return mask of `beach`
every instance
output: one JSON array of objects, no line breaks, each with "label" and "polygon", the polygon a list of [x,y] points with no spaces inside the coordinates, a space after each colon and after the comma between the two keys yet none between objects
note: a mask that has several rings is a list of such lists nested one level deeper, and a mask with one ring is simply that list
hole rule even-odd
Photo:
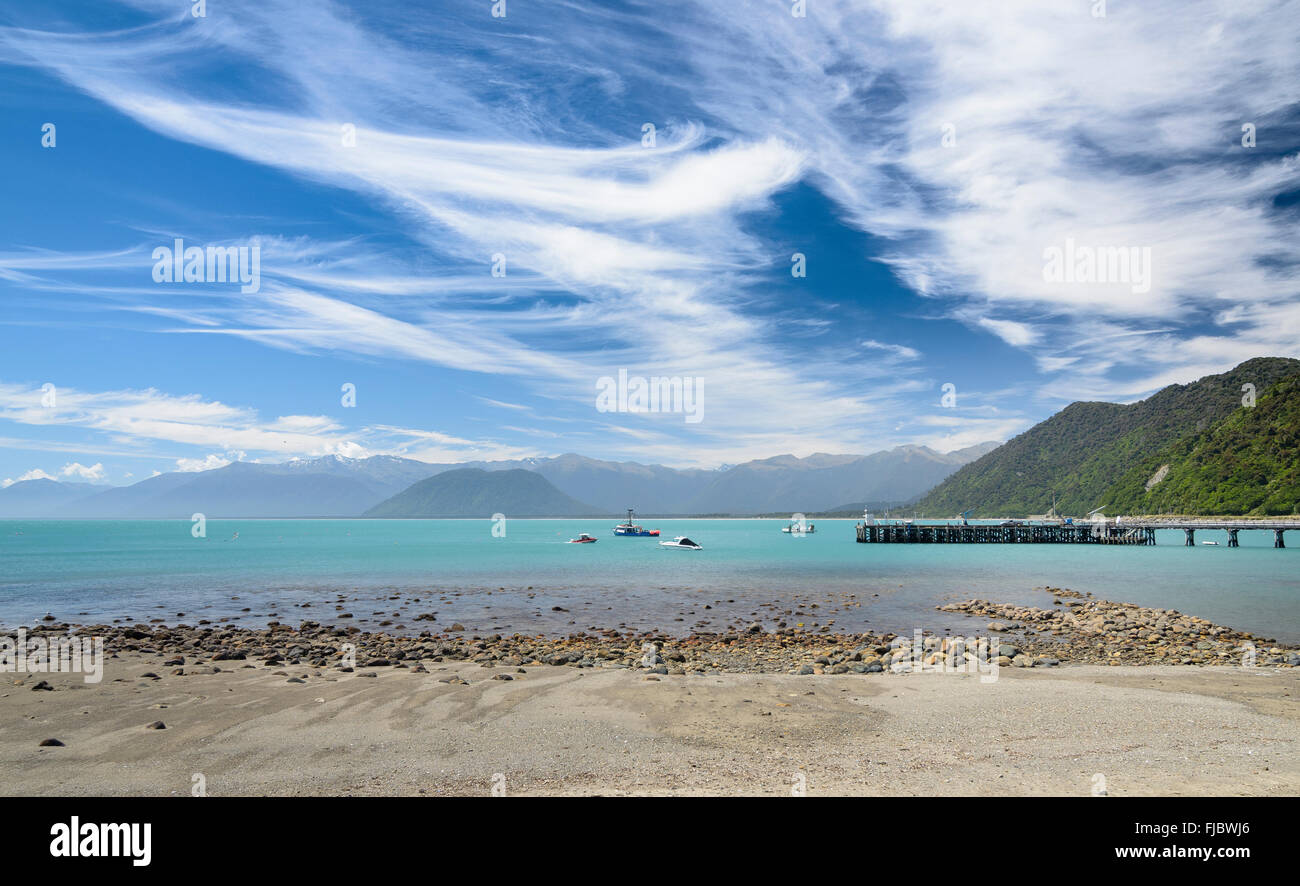
[{"label": "beach", "polygon": [[5,673],[0,688],[0,792],[9,795],[312,795],[657,794],[1046,795],[1271,795],[1299,790],[1300,653],[1192,616],[1090,598],[1085,593],[1043,588],[1046,608],[972,600],[950,605],[970,618],[998,617],[984,638],[887,633],[836,635],[755,623],[733,632],[677,637],[603,630],[561,636],[475,635],[457,623],[403,636],[363,631],[346,622],[267,626],[127,624],[23,628],[34,638],[97,637],[105,644],[98,683],[77,672]]},{"label": "beach", "polygon": [[[1063,666],[1052,669],[1004,669],[996,683],[941,673],[808,676],[730,673],[693,677],[559,666],[486,668],[469,661],[430,665],[427,672],[387,667],[336,673],[258,665],[171,676],[153,653],[129,652],[111,661],[103,684],[87,685],[78,674],[41,674],[53,691],[31,691],[35,675],[0,686],[0,791],[7,795],[191,795],[200,781],[206,795],[491,795],[493,788],[507,795],[787,795],[802,789],[809,795],[1090,795],[1102,784],[1108,795],[1288,795],[1300,790],[1297,669],[1164,666]],[[62,747],[40,747],[50,737]]]}]

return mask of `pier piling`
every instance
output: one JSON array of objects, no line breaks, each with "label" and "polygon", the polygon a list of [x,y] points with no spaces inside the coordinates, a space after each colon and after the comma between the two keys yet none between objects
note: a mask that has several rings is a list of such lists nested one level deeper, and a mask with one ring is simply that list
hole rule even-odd
[{"label": "pier piling", "polygon": [[1300,519],[1275,520],[1215,519],[1200,520],[1123,518],[1110,521],[1086,521],[1075,523],[1010,520],[982,523],[938,521],[926,522],[869,519],[856,525],[856,540],[860,543],[919,544],[1091,544],[1148,546],[1156,544],[1156,530],[1161,529],[1182,529],[1185,534],[1184,546],[1194,547],[1196,529],[1225,530],[1228,534],[1227,547],[1239,548],[1238,533],[1243,529],[1273,530],[1275,548],[1285,548],[1283,534],[1288,529],[1300,529]]}]

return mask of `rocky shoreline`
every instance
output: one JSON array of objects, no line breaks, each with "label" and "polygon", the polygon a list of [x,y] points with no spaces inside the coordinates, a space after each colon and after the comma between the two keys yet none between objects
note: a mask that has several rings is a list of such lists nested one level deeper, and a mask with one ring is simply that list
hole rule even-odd
[{"label": "rocky shoreline", "polygon": [[[1046,608],[972,600],[935,607],[942,611],[993,619],[966,638],[945,632],[830,634],[783,627],[769,632],[760,622],[730,633],[692,633],[684,637],[616,630],[575,632],[567,636],[471,635],[459,624],[406,637],[305,620],[298,628],[273,621],[264,629],[217,625],[153,624],[75,625],[51,621],[24,630],[28,638],[76,635],[102,638],[110,663],[117,653],[134,652],[159,655],[163,675],[181,677],[241,667],[280,669],[288,681],[299,682],[341,672],[372,676],[380,668],[409,668],[421,673],[437,662],[470,662],[499,670],[492,678],[507,680],[533,666],[643,670],[648,677],[726,673],[843,674],[902,673],[943,668],[983,674],[994,660],[999,667],[1053,667],[1063,664],[1300,666],[1300,651],[1174,611],[1095,599],[1087,594],[1049,587],[1054,606]],[[145,678],[162,679],[158,673],[147,672]]]}]

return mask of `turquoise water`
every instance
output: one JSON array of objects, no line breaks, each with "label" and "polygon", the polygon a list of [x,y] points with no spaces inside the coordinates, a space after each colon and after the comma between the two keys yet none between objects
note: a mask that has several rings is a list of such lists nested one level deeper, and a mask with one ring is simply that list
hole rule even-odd
[{"label": "turquoise water", "polygon": [[[1241,548],[1226,548],[1226,533],[1199,532],[1197,540],[1219,540],[1222,546],[1185,548],[1181,531],[1161,531],[1156,547],[855,544],[853,521],[818,521],[818,533],[798,539],[779,532],[784,520],[646,520],[667,538],[685,534],[705,546],[700,552],[663,550],[655,538],[615,538],[612,520],[510,520],[503,538],[492,537],[490,520],[210,520],[206,538],[193,539],[189,521],[0,521],[0,625],[30,624],[47,611],[69,621],[103,621],[124,617],[191,623],[225,618],[249,626],[275,618],[295,624],[304,619],[327,621],[342,610],[354,613],[352,623],[367,629],[387,620],[412,632],[461,622],[472,631],[552,632],[621,626],[685,633],[694,627],[717,630],[757,620],[770,627],[788,610],[787,623],[849,631],[970,628],[963,618],[933,611],[939,603],[972,597],[1051,606],[1041,586],[1067,587],[1109,599],[1178,610],[1286,642],[1300,642],[1300,531],[1289,549],[1273,549],[1271,532],[1241,532]],[[600,539],[595,545],[565,544],[584,530]],[[414,622],[414,614],[436,612],[433,622]]]}]

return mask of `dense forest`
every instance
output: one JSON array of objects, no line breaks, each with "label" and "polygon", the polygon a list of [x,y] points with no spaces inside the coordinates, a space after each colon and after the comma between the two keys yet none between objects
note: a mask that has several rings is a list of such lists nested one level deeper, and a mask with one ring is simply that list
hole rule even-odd
[{"label": "dense forest", "polygon": [[[972,510],[980,516],[1021,516],[1047,512],[1056,497],[1059,513],[1081,515],[1100,507],[1110,513],[1275,514],[1300,512],[1297,388],[1300,383],[1300,361],[1281,358],[1255,358],[1226,373],[1206,377],[1187,385],[1172,385],[1139,402],[1125,405],[1093,402],[1077,402],[953,474],[918,502],[917,510],[934,515]],[[1244,385],[1252,385],[1257,397],[1253,408],[1243,404]],[[1146,487],[1167,464],[1162,478]]]}]

